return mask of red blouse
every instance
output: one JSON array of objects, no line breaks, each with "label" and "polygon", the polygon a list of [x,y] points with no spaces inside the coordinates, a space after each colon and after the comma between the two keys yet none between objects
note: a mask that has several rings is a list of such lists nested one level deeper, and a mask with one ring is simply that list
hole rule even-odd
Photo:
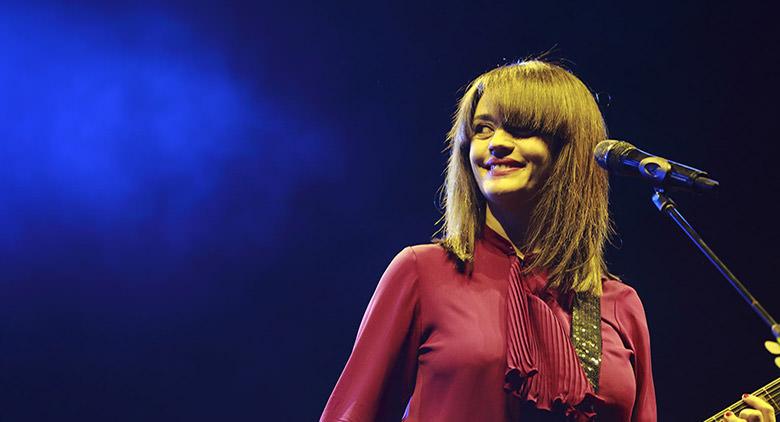
[{"label": "red blouse", "polygon": [[[322,422],[370,422],[377,421],[438,422],[490,422],[562,420],[579,417],[565,408],[505,389],[507,368],[507,318],[508,279],[518,259],[511,244],[485,225],[483,237],[476,242],[473,272],[460,274],[442,246],[429,244],[407,247],[396,255],[381,278],[362,320],[351,355],[330,397],[321,418]],[[634,289],[616,280],[604,280],[601,301],[602,356],[598,395],[588,394],[599,421],[656,421],[656,408],[650,358],[649,336],[643,307]],[[560,338],[570,339],[571,312],[553,292],[545,290],[546,277],[538,275],[520,277],[520,282],[531,298],[532,305],[553,316]],[[562,359],[540,353],[540,371],[550,367],[548,363]],[[573,367],[575,376],[585,377],[577,362]],[[564,397],[574,392],[558,391],[548,396]],[[558,346],[571,348],[570,341]]]}]

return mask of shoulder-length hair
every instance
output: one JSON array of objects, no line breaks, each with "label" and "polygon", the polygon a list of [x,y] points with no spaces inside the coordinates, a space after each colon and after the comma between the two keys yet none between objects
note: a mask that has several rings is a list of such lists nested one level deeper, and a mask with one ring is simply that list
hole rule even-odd
[{"label": "shoulder-length hair", "polygon": [[593,157],[593,149],[599,141],[606,139],[606,126],[594,97],[582,81],[562,67],[538,60],[529,60],[502,66],[480,75],[468,85],[455,113],[452,127],[447,137],[449,154],[445,180],[440,190],[440,202],[444,210],[442,227],[434,234],[441,232],[443,237],[433,239],[456,257],[461,268],[474,260],[475,239],[481,237],[486,214],[486,201],[479,188],[472,172],[469,156],[470,143],[474,133],[472,123],[476,106],[481,97],[488,91],[497,98],[506,114],[506,119],[515,127],[525,128],[551,142],[554,160],[549,176],[538,192],[526,232],[525,244],[519,247],[526,251],[533,251],[533,258],[524,271],[547,270],[549,278],[548,286],[563,292],[586,292],[601,295],[601,277],[609,274],[604,260],[604,246],[612,232],[608,209],[608,174],[598,167]]}]

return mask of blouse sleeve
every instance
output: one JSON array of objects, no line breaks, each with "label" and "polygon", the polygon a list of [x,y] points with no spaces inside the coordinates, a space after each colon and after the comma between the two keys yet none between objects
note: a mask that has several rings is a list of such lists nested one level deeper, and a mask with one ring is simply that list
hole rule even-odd
[{"label": "blouse sleeve", "polygon": [[635,290],[628,287],[626,295],[618,306],[618,313],[621,324],[626,331],[626,336],[634,353],[634,369],[636,381],[636,395],[631,422],[653,422],[657,421],[655,392],[652,373],[649,331],[643,306]]},{"label": "blouse sleeve", "polygon": [[363,316],[351,354],[321,416],[320,422],[346,422],[401,421],[407,402],[413,391],[417,368],[417,349],[420,337],[418,317],[419,309],[419,299],[417,285],[416,257],[411,247],[407,247],[396,255],[383,274]]}]

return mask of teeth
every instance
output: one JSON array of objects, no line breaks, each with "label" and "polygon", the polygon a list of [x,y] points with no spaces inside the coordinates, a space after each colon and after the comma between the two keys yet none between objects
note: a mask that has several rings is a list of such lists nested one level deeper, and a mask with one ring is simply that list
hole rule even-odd
[{"label": "teeth", "polygon": [[490,168],[491,172],[493,170],[502,170],[516,168],[515,166],[499,165],[491,165]]}]

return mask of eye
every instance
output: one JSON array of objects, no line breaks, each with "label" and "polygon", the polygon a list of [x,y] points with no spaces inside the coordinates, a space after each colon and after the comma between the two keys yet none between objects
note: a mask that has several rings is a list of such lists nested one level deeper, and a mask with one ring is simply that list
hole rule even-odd
[{"label": "eye", "polygon": [[494,131],[492,127],[484,123],[480,123],[475,125],[473,129],[475,137],[482,139],[490,137]]}]

